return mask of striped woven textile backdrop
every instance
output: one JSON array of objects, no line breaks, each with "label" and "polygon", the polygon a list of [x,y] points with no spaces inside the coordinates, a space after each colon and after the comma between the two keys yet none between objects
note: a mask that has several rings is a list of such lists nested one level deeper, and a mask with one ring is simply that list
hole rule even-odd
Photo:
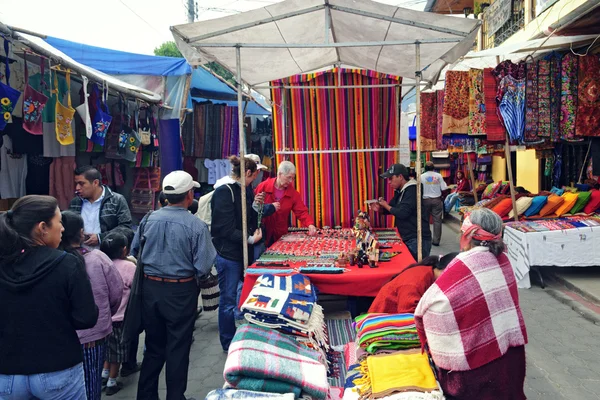
[{"label": "striped woven textile backdrop", "polygon": [[[357,210],[366,208],[365,201],[383,196],[389,201],[394,194],[387,183],[378,176],[397,160],[398,151],[376,152],[300,154],[284,155],[276,153],[282,150],[290,151],[395,148],[399,145],[397,112],[397,91],[401,87],[385,87],[385,88],[317,89],[304,90],[272,88],[274,140],[277,163],[287,159],[297,166],[296,186],[314,218],[317,226],[351,226]],[[311,86],[401,84],[401,78],[365,70],[341,69],[339,76],[337,68],[328,71],[310,74],[298,75],[270,83],[274,86]],[[391,226],[391,217],[379,218],[372,217],[373,226]],[[287,125],[283,130],[282,121]]]}]

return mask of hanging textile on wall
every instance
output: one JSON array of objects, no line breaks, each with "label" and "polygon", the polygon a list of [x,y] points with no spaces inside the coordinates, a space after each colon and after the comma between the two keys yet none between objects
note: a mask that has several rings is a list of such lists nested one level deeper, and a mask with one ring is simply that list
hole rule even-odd
[{"label": "hanging textile on wall", "polygon": [[578,77],[579,57],[570,52],[563,56],[561,67],[562,82],[561,93],[560,133],[561,139],[572,141],[578,140],[575,135],[576,131],[577,96],[578,82]]},{"label": "hanging textile on wall", "polygon": [[541,137],[550,137],[551,127],[550,107],[551,81],[550,72],[551,74],[551,68],[549,60],[538,60],[538,110],[539,114],[538,119],[538,135]]},{"label": "hanging textile on wall", "polygon": [[511,140],[521,142],[523,139],[525,124],[525,88],[526,84],[525,79],[516,79],[509,75],[507,75],[500,81],[499,86],[503,93],[502,99],[499,106],[499,110],[503,119],[505,127]]},{"label": "hanging textile on wall", "polygon": [[561,91],[562,87],[561,68],[561,60],[558,56],[553,56],[550,61],[551,68],[550,97],[550,135],[552,143],[560,140],[560,125],[561,103]]},{"label": "hanging textile on wall", "polygon": [[437,96],[436,92],[421,92],[421,99],[420,106],[421,110],[420,115],[420,139],[421,151],[433,151],[437,150]]},{"label": "hanging textile on wall", "polygon": [[600,136],[600,131],[598,128],[600,125],[600,61],[597,54],[579,57],[578,107],[577,108],[576,131],[576,135],[581,136]]},{"label": "hanging textile on wall", "polygon": [[438,150],[443,150],[448,149],[446,145],[443,141],[443,110],[445,91],[443,90],[436,91],[437,103],[437,142],[436,146]]},{"label": "hanging textile on wall", "polygon": [[[273,116],[273,125],[275,137],[275,149],[299,151],[304,150],[322,150],[392,148],[398,147],[398,122],[396,116],[398,87],[377,88],[293,90],[276,88],[272,90],[272,99],[276,105]],[[277,163],[287,159],[297,166],[296,187],[315,220],[316,226],[351,226],[357,209],[366,209],[364,201],[382,196],[387,199],[393,198],[391,187],[380,180],[379,175],[397,160],[398,151],[382,151],[378,152],[359,152],[277,155]],[[296,76],[272,82],[273,86],[291,85],[300,86],[391,84],[401,84],[401,78],[364,70],[335,69],[324,72]],[[284,120],[286,125],[285,129],[281,126]],[[391,225],[391,218],[385,223]]]},{"label": "hanging textile on wall", "polygon": [[443,124],[443,134],[468,134],[469,110],[469,71],[447,71],[446,75]]},{"label": "hanging textile on wall", "polygon": [[469,69],[469,79],[470,83],[469,88],[469,119],[468,134],[473,135],[485,135],[487,132],[485,114],[485,103],[484,92],[483,71],[478,69]]},{"label": "hanging textile on wall", "polygon": [[487,137],[488,141],[499,142],[504,142],[506,135],[506,131],[500,120],[497,108],[497,102],[496,98],[497,94],[497,84],[491,68],[486,68],[483,73],[486,114]]},{"label": "hanging textile on wall", "polygon": [[238,115],[238,108],[219,104],[205,103],[194,103],[194,109],[193,124],[182,131],[184,143],[184,152],[186,156],[215,159],[226,158],[230,155],[238,154],[239,150]]},{"label": "hanging textile on wall", "polygon": [[537,63],[527,64],[526,93],[526,109],[525,113],[526,115],[524,141],[526,142],[534,142],[538,140],[538,88],[537,67]]}]

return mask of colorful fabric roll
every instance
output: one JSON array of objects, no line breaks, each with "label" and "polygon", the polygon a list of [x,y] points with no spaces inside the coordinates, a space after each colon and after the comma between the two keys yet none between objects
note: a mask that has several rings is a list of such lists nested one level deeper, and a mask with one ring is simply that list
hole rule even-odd
[{"label": "colorful fabric roll", "polygon": [[478,69],[469,69],[469,79],[470,83],[469,90],[469,119],[468,134],[473,135],[483,135],[487,134],[485,112],[485,102],[483,82],[483,71]]},{"label": "colorful fabric roll", "polygon": [[446,75],[443,124],[443,134],[468,134],[469,112],[469,71],[447,71]]},{"label": "colorful fabric roll", "polygon": [[357,344],[371,354],[383,349],[405,349],[419,347],[420,343],[418,337],[413,314],[385,314],[375,313],[361,315],[355,319],[355,325],[357,332]]}]

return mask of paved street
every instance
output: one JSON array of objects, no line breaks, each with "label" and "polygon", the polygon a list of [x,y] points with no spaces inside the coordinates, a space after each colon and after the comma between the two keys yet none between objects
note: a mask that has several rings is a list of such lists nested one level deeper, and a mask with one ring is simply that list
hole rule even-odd
[{"label": "paved street", "polygon": [[[569,306],[551,296],[549,291],[536,287],[526,290],[519,290],[521,305],[529,337],[529,343],[526,348],[527,362],[526,394],[529,399],[542,399],[546,400],[561,399],[577,400],[600,399],[600,326],[583,317]],[[217,312],[203,314],[196,324],[195,341],[192,346],[187,395],[201,400],[209,391],[222,385],[223,381],[222,373],[226,357],[222,351],[218,339]],[[458,250],[458,233],[445,225],[441,246],[433,248],[432,254],[441,254]],[[102,397],[109,399],[135,399],[138,374],[124,380],[126,386],[118,395]],[[166,398],[164,377],[159,385],[161,399]],[[600,319],[600,315],[593,312]]]}]

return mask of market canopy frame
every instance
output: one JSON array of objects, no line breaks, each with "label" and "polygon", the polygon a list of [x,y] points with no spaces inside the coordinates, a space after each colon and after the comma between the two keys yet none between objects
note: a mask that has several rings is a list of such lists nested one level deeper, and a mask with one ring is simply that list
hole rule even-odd
[{"label": "market canopy frame", "polygon": [[[214,61],[235,72],[237,79],[240,146],[240,158],[245,156],[245,136],[243,122],[242,98],[244,82],[251,87],[287,77],[310,72],[324,67],[344,64],[402,77],[415,77],[417,96],[417,110],[420,108],[420,91],[423,80],[429,85],[435,84],[443,67],[452,63],[472,49],[481,21],[472,19],[451,17],[411,10],[367,0],[288,0],[239,14],[212,20],[190,23],[171,27],[176,44],[190,64],[199,65]],[[421,185],[417,183],[418,260],[422,258],[421,215]],[[246,192],[242,189],[243,232],[247,232],[246,205]],[[420,117],[417,111],[417,161],[420,160]],[[247,236],[243,235],[244,268],[248,266]],[[244,163],[241,163],[241,184],[245,186]],[[421,166],[416,162],[417,181],[420,182]]]}]

